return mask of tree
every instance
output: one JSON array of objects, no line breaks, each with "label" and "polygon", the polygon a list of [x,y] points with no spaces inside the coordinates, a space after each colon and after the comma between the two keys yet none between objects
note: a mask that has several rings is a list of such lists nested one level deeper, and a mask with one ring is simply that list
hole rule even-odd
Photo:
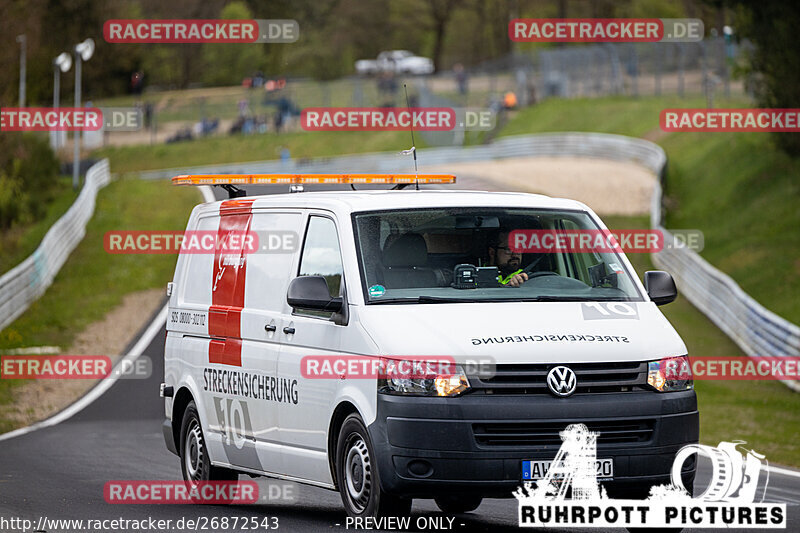
[{"label": "tree", "polygon": [[437,71],[442,67],[442,59],[446,29],[447,24],[450,19],[456,4],[455,0],[428,0],[431,11],[432,23],[434,34],[433,63]]},{"label": "tree", "polygon": [[[797,26],[800,21],[800,2],[775,0],[727,0],[727,4],[737,9],[738,28],[734,28],[740,36],[751,40],[756,48],[751,54],[749,68],[751,72],[757,74],[758,82],[756,92],[759,105],[765,108],[798,108],[798,95],[800,95],[800,48],[797,41]],[[800,156],[800,135],[793,133],[777,133],[776,139],[779,146],[786,152],[795,157]]]},{"label": "tree", "polygon": [[[245,44],[229,44],[209,43],[203,45],[202,53],[203,63],[202,80],[209,85],[228,85],[240,83],[242,78],[264,68],[265,58],[263,44],[259,43]],[[236,1],[227,5],[220,14],[220,18],[228,20],[235,19],[241,20],[254,18],[251,11],[244,2]]]}]

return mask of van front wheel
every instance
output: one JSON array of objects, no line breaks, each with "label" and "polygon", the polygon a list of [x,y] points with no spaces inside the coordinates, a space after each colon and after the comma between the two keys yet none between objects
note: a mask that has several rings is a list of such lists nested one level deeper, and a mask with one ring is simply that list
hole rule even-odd
[{"label": "van front wheel", "polygon": [[181,468],[184,480],[193,486],[199,482],[212,481],[233,481],[238,479],[238,473],[232,470],[212,466],[208,452],[195,402],[191,401],[187,406],[182,421],[180,439],[180,448]]},{"label": "van front wheel", "polygon": [[375,456],[368,432],[361,419],[357,414],[351,414],[345,419],[338,437],[335,463],[340,495],[348,515],[356,517],[401,516],[410,514],[412,499],[399,498],[388,494],[381,489],[379,475],[375,460]]}]

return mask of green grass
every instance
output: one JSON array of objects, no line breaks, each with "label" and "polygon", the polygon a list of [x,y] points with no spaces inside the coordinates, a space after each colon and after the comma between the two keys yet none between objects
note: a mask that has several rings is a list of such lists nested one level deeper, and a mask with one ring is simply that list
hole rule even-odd
[{"label": "green grass", "polygon": [[[696,95],[681,98],[671,95],[662,97],[643,97],[635,99],[619,97],[570,99],[549,99],[539,104],[511,113],[499,136],[515,135],[528,133],[572,131],[610,133],[641,137],[659,127],[659,113],[663,108],[705,108],[705,101],[702,96]],[[717,101],[717,107],[752,107],[743,99],[732,99],[728,101]]]},{"label": "green grass", "polygon": [[735,279],[744,290],[766,307],[794,323],[800,323],[800,179],[800,159],[793,160],[773,147],[769,134],[749,133],[689,133],[672,135],[662,143],[671,159],[666,190],[672,206],[668,212],[667,228],[697,228],[703,230],[706,244],[702,256]]},{"label": "green grass", "polygon": [[212,137],[174,144],[124,146],[103,148],[95,153],[97,158],[108,157],[113,171],[119,173],[147,170],[275,159],[279,159],[281,147],[288,147],[293,159],[324,157],[344,154],[383,151],[399,151],[411,145],[408,132],[298,132],[277,135],[269,133],[259,135]]},{"label": "green grass", "polygon": [[[84,239],[73,252],[46,293],[13,323],[0,332],[0,349],[24,346],[53,345],[67,349],[80,331],[89,324],[102,319],[108,312],[121,303],[124,295],[137,291],[165,286],[172,277],[177,256],[152,254],[113,255],[105,252],[102,240],[106,232],[112,230],[183,230],[193,206],[201,201],[196,188],[175,188],[165,181],[150,182],[130,179],[115,181],[99,192],[95,213],[88,225]],[[0,405],[13,400],[13,390],[20,382],[16,380],[0,380]],[[8,421],[0,420],[0,433],[13,429]]]},{"label": "green grass", "polygon": [[34,223],[15,226],[0,233],[0,274],[4,273],[17,265],[34,252],[49,229],[69,208],[77,197],[78,193],[71,189],[71,178],[65,177],[60,177],[57,184],[49,194],[50,198],[47,202],[45,215]]},{"label": "green grass", "polygon": [[[505,125],[499,136],[548,131],[593,131],[654,138],[665,150],[669,159],[666,192],[669,201],[667,227],[678,229],[699,229],[705,233],[705,248],[700,254],[711,263],[734,278],[741,287],[763,305],[794,323],[800,323],[800,190],[800,159],[793,160],[775,148],[771,135],[763,133],[679,133],[664,134],[657,129],[660,109],[702,107],[706,104],[700,96],[682,99],[672,96],[662,98],[650,97],[633,100],[621,98],[551,100],[519,112]],[[717,100],[717,107],[753,107],[752,103],[739,97],[726,101]]]},{"label": "green grass", "polygon": [[183,230],[192,207],[201,201],[195,188],[175,188],[165,181],[143,181],[130,179],[113,182],[99,192],[95,213],[88,225],[85,237],[71,255],[46,293],[19,318],[0,333],[0,349],[23,346],[50,345],[68,347],[77,332],[87,325],[104,317],[107,311],[119,304],[127,293],[165,285],[172,277],[176,256],[155,254],[109,254],[104,250],[103,239],[106,232],[112,230]]},{"label": "green grass", "polygon": [[[700,437],[702,444],[715,445],[722,441],[745,440],[755,450],[766,455],[770,462],[800,467],[800,396],[778,381],[712,381],[701,380],[695,382],[700,414]],[[726,335],[684,298],[680,294],[676,301],[660,308],[684,340],[690,355],[724,357],[745,355]],[[604,217],[609,228],[624,229],[647,228],[649,221],[646,217]],[[630,253],[628,257],[641,278],[646,270],[654,270],[649,254]]]}]

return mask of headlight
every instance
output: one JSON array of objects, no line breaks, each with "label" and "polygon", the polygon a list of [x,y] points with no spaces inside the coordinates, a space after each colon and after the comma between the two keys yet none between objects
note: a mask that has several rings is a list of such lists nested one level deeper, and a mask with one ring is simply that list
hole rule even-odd
[{"label": "headlight", "polygon": [[470,388],[468,378],[460,366],[451,364],[439,365],[426,363],[418,361],[392,361],[387,364],[384,374],[378,378],[378,391],[382,393],[425,396],[453,397],[461,394]]},{"label": "headlight", "polygon": [[648,363],[648,376],[647,381],[648,385],[660,392],[666,392],[688,390],[693,389],[693,380],[691,368],[688,355],[672,357]]}]

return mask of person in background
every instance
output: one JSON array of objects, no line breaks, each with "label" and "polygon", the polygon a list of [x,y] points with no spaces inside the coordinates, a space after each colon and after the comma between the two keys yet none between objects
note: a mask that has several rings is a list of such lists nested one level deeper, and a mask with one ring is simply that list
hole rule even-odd
[{"label": "person in background", "polygon": [[453,69],[458,87],[458,91],[461,96],[466,95],[468,90],[468,77],[467,73],[465,69],[461,63],[457,63],[453,68]]}]

